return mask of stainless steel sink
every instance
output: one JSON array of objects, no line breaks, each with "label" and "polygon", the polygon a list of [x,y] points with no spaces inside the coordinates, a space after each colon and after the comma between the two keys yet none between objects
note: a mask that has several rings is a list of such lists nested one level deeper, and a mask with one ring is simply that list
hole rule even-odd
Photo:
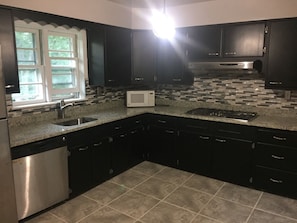
[{"label": "stainless steel sink", "polygon": [[69,120],[58,122],[54,123],[54,124],[62,126],[72,126],[79,125],[90,122],[98,120],[96,118],[86,117],[79,117],[81,118],[77,118]]}]

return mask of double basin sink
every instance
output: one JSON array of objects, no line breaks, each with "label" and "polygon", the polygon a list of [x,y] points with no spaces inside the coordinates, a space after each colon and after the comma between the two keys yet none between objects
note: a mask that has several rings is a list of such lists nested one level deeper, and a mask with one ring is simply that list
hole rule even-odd
[{"label": "double basin sink", "polygon": [[64,126],[75,126],[90,122],[98,120],[96,118],[86,117],[80,117],[78,118],[72,119],[64,121],[54,123],[55,125]]}]

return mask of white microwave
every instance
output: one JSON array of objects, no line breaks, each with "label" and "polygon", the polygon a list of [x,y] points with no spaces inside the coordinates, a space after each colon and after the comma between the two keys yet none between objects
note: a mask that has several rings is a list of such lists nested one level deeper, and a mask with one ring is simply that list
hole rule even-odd
[{"label": "white microwave", "polygon": [[155,91],[151,90],[137,90],[135,91],[127,91],[126,94],[126,106],[129,107],[151,107],[155,106]]}]

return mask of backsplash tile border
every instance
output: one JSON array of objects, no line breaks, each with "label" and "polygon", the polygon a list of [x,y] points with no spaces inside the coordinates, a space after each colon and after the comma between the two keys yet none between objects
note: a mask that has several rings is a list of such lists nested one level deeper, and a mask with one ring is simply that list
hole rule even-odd
[{"label": "backsplash tile border", "polygon": [[[284,91],[280,90],[264,89],[265,82],[263,76],[256,74],[252,74],[248,75],[240,74],[223,75],[219,74],[209,74],[203,76],[195,77],[193,86],[188,86],[182,85],[178,86],[174,85],[159,85],[153,88],[156,90],[156,99],[163,99],[183,102],[197,102],[214,103],[218,105],[225,105],[240,106],[242,105],[261,108],[287,110],[297,110],[297,91],[292,91],[290,100],[284,99]],[[80,106],[87,106],[97,104],[103,104],[109,102],[120,101],[124,99],[127,87],[91,87],[86,80],[86,100],[75,103],[75,107]],[[56,110],[56,105],[43,106],[39,107],[18,109],[12,109],[12,104],[11,95],[6,95],[8,118],[19,117],[25,115],[34,115],[48,112],[52,112]]]}]

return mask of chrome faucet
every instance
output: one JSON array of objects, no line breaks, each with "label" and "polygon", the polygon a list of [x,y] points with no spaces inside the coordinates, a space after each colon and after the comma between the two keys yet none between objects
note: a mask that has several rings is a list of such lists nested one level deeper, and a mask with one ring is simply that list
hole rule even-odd
[{"label": "chrome faucet", "polygon": [[75,104],[71,103],[65,104],[65,102],[63,98],[58,104],[58,119],[64,119],[65,117],[65,108],[70,107],[68,106],[72,106]]}]

